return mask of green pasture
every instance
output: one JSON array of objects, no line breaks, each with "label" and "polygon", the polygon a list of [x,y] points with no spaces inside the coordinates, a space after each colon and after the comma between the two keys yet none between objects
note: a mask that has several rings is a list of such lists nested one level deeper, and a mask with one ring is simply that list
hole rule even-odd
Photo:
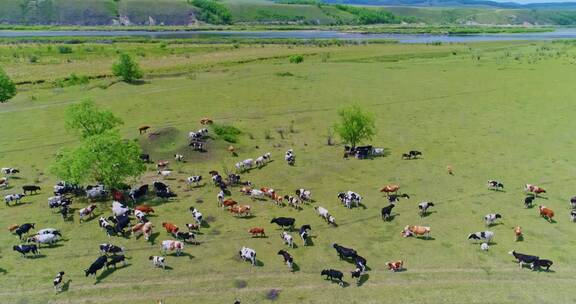
[{"label": "green pasture", "polygon": [[[73,74],[107,74],[118,50],[134,53],[148,75],[145,84],[98,86],[111,80],[92,80],[89,85],[57,88],[41,85],[22,85],[16,98],[0,107],[0,167],[18,167],[22,171],[1,194],[17,193],[23,184],[40,184],[42,192],[25,198],[20,206],[1,206],[0,227],[0,295],[3,303],[152,303],[161,298],[167,303],[232,303],[236,297],[246,303],[567,303],[576,301],[572,288],[576,269],[573,262],[575,224],[570,222],[568,199],[574,195],[574,158],[576,48],[570,43],[503,42],[482,44],[314,46],[257,45],[236,47],[221,45],[187,46],[150,44],[76,45],[72,54],[47,53],[45,45],[1,46],[0,64],[17,80],[61,78]],[[65,107],[87,97],[124,119],[121,135],[138,141],[153,160],[170,159],[175,152],[184,153],[186,162],[172,165],[176,175],[166,181],[179,196],[173,201],[146,200],[154,208],[155,244],[146,243],[143,238],[108,238],[94,219],[80,224],[76,210],[73,220],[65,222],[46,205],[56,179],[47,169],[60,148],[77,145],[76,136],[66,133],[62,119]],[[202,175],[208,181],[210,170],[229,171],[237,161],[258,156],[271,151],[273,163],[242,175],[243,179],[288,195],[298,188],[310,189],[316,205],[325,207],[336,217],[339,227],[329,227],[309,205],[299,211],[277,207],[271,201],[253,202],[232,188],[232,198],[253,207],[254,218],[236,218],[216,206],[216,189],[207,181],[204,187],[189,189],[183,180],[189,175]],[[342,159],[342,144],[326,145],[329,130],[337,120],[337,110],[350,104],[356,104],[375,115],[377,135],[369,144],[387,149],[389,155],[371,160]],[[201,245],[188,245],[183,256],[168,255],[169,270],[154,269],[147,257],[160,254],[160,241],[171,238],[159,225],[168,220],[182,227],[193,220],[187,208],[197,207],[209,221],[199,237]],[[61,229],[65,239],[51,248],[42,248],[40,258],[22,258],[10,248],[20,241],[6,229],[10,224],[34,222],[38,229],[49,227]],[[192,152],[187,146],[187,131],[200,129],[199,119],[208,116],[218,123],[232,125],[242,130],[235,157],[225,151],[229,144],[216,137],[208,141],[207,153]],[[276,253],[284,247],[277,227],[269,223],[274,216],[296,217],[296,226],[311,224],[314,246],[304,247],[294,231],[297,247],[289,250],[300,270],[291,274]],[[109,242],[125,247],[129,266],[99,273],[98,280],[84,277],[84,270],[98,257],[98,244]],[[359,288],[349,276],[355,265],[339,260],[331,244],[335,242],[354,248],[368,260],[368,278]],[[548,223],[538,215],[537,208],[523,209],[524,183],[539,184],[549,192],[535,202],[556,211],[556,223]],[[393,221],[383,222],[379,210],[387,204],[378,188],[396,182],[412,197],[397,204]],[[503,214],[502,223],[489,228],[497,234],[488,253],[466,240],[468,233],[486,230],[482,216],[496,212]],[[519,269],[507,252],[512,249],[555,261],[550,273]],[[364,197],[365,208],[345,209],[336,197],[337,191],[355,190]],[[407,224],[430,225],[433,239],[401,238],[400,231]],[[319,277],[323,268],[341,269],[349,286],[342,288]],[[235,257],[241,246],[254,247],[262,266],[253,267]],[[70,281],[68,290],[57,295],[52,288],[52,277],[62,269]],[[386,261],[404,259],[407,271],[393,274],[385,269]],[[436,203],[430,215],[421,219],[416,205],[425,199]],[[506,191],[495,192],[485,189],[488,178],[503,181]],[[425,153],[420,160],[401,160],[400,154],[414,148]],[[16,58],[12,53],[25,54],[42,51],[39,64]],[[152,164],[136,184],[149,183],[158,177]],[[264,226],[269,238],[250,238],[249,227]],[[286,166],[282,154],[293,147],[297,160],[295,167]],[[512,227],[522,225],[526,239],[515,243]],[[111,215],[109,202],[98,203],[96,215]],[[137,127],[150,124],[156,136],[139,135]],[[288,55],[306,54],[302,64],[289,64]],[[87,201],[77,200],[72,205],[77,210],[86,206]],[[446,165],[454,166],[454,175],[447,174]],[[278,291],[275,300],[267,297],[273,289]],[[102,48],[95,52],[85,52],[88,47]],[[282,139],[278,130],[286,130]]]}]

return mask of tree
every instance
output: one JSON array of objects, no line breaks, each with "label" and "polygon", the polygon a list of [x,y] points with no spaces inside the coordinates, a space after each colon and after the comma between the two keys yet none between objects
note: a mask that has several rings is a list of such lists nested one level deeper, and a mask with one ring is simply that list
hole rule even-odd
[{"label": "tree", "polygon": [[67,130],[79,133],[82,138],[86,138],[92,136],[101,134],[108,130],[114,129],[119,125],[123,124],[122,120],[116,117],[112,112],[104,110],[99,110],[94,102],[90,100],[86,100],[78,104],[68,107],[65,112],[65,126]]},{"label": "tree", "polygon": [[363,113],[360,107],[356,105],[342,109],[338,113],[341,120],[340,124],[336,124],[334,128],[336,132],[345,143],[350,144],[352,148],[355,148],[357,144],[365,140],[369,140],[375,135],[375,125],[373,116],[367,113]]},{"label": "tree", "polygon": [[108,187],[112,188],[118,186],[129,178],[135,178],[141,175],[146,170],[145,165],[141,162],[139,158],[141,150],[136,142],[123,140],[116,130],[109,130],[100,134],[94,135],[85,139],[80,146],[75,149],[62,151],[52,165],[50,171],[62,180],[73,183],[81,183],[93,180],[102,183]]},{"label": "tree", "polygon": [[4,71],[0,68],[0,103],[4,103],[12,98],[16,95],[16,86],[14,83]]},{"label": "tree", "polygon": [[124,82],[131,83],[143,77],[143,73],[140,68],[138,64],[130,55],[126,54],[121,54],[117,63],[113,64],[112,70],[114,75],[120,77]]}]

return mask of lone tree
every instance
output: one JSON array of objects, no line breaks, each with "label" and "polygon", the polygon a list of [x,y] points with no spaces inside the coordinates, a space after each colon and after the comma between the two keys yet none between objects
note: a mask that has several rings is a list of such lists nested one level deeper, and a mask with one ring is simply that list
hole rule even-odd
[{"label": "lone tree", "polygon": [[112,112],[104,110],[99,110],[94,102],[90,100],[86,100],[78,104],[70,106],[65,110],[65,126],[67,130],[78,133],[83,138],[101,134],[108,130],[114,129],[115,128],[123,123],[121,119],[117,118]]},{"label": "lone tree", "polygon": [[357,144],[365,140],[369,140],[375,135],[375,125],[373,116],[368,113],[364,113],[359,106],[355,105],[347,108],[341,109],[338,113],[340,117],[340,123],[335,125],[334,129],[343,141],[348,144],[353,148],[355,148]]},{"label": "lone tree", "polygon": [[118,62],[113,64],[112,69],[114,75],[120,77],[124,82],[131,83],[143,77],[143,73],[140,68],[138,64],[130,55],[126,54],[121,54]]},{"label": "lone tree", "polygon": [[0,68],[0,103],[4,103],[12,98],[16,95],[16,87],[14,83],[4,71]]},{"label": "lone tree", "polygon": [[70,182],[79,184],[88,181],[96,181],[102,183],[108,187],[113,188],[118,186],[126,180],[130,178],[135,178],[141,175],[145,170],[145,165],[141,162],[139,158],[141,151],[140,147],[133,141],[127,141],[122,139],[116,130],[109,130],[100,134],[91,136],[85,139],[80,146],[75,149],[61,152],[57,157],[56,161],[51,166],[50,171],[61,179]]}]

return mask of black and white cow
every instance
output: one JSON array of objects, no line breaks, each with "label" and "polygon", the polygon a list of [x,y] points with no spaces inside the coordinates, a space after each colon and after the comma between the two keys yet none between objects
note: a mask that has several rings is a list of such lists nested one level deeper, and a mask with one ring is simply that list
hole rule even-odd
[{"label": "black and white cow", "polygon": [[499,191],[504,189],[504,185],[500,182],[495,180],[489,180],[487,183],[488,189],[493,190]]},{"label": "black and white cow", "polygon": [[110,237],[116,234],[114,227],[114,226],[109,223],[104,217],[100,217],[99,220],[99,225],[102,229],[106,231],[107,235]]},{"label": "black and white cow", "polygon": [[299,189],[295,190],[296,195],[298,196],[300,200],[305,201],[311,201],[311,192],[310,190],[302,189]]},{"label": "black and white cow", "polygon": [[357,268],[361,269],[362,273],[366,271],[367,263],[366,259],[358,255],[357,254],[354,258],[354,262]]},{"label": "black and white cow", "polygon": [[545,259],[539,259],[537,260],[532,262],[530,266],[532,270],[543,268],[545,267],[546,269],[544,270],[549,271],[549,268],[553,265],[553,261]]},{"label": "black and white cow", "polygon": [[488,244],[493,240],[494,236],[494,232],[490,231],[483,231],[481,232],[477,232],[469,234],[468,239],[476,242],[479,241],[483,243],[487,243]]},{"label": "black and white cow", "polygon": [[39,234],[30,237],[27,239],[27,243],[36,243],[40,248],[40,244],[52,244],[61,238],[60,237],[60,236],[56,234]]},{"label": "black and white cow", "polygon": [[381,213],[382,219],[385,220],[389,220],[391,217],[392,210],[395,206],[395,204],[390,204],[387,206],[382,208]]},{"label": "black and white cow", "polygon": [[53,285],[56,292],[58,292],[62,291],[63,275],[64,277],[65,272],[61,271],[62,272],[59,272],[53,280]]},{"label": "black and white cow", "polygon": [[164,270],[166,267],[166,258],[162,256],[149,256],[149,260],[152,261],[153,265],[156,267],[162,267]]},{"label": "black and white cow", "polygon": [[299,234],[303,242],[303,245],[306,246],[308,245],[310,238],[309,230],[312,230],[310,225],[306,224],[306,225],[301,226],[299,230]]},{"label": "black and white cow", "polygon": [[33,223],[26,223],[21,225],[13,232],[18,235],[19,239],[22,239],[22,236],[28,233],[30,230],[35,228],[35,224]]},{"label": "black and white cow", "polygon": [[486,226],[490,226],[490,225],[494,224],[494,223],[497,219],[501,219],[503,217],[499,214],[497,213],[493,214],[495,213],[491,214],[487,214],[484,218],[484,219]]},{"label": "black and white cow", "polygon": [[572,222],[576,222],[576,210],[571,210],[570,213],[570,218]]},{"label": "black and white cow", "polygon": [[186,181],[188,185],[196,184],[197,188],[199,185],[199,184],[202,180],[202,176],[191,176],[187,178]]},{"label": "black and white cow", "polygon": [[419,203],[418,207],[419,209],[419,213],[421,217],[427,214],[429,208],[434,206],[434,203],[426,201]]},{"label": "black and white cow", "polygon": [[289,149],[285,154],[285,161],[286,161],[288,165],[293,166],[295,165],[295,155],[292,149]]},{"label": "black and white cow", "polygon": [[167,192],[169,191],[169,187],[165,183],[158,181],[153,181],[153,187],[156,192]]},{"label": "black and white cow", "polygon": [[173,236],[177,239],[186,242],[191,243],[195,242],[195,234],[190,232],[175,232],[177,233],[173,233]]},{"label": "black and white cow", "polygon": [[113,255],[109,257],[109,260],[106,264],[106,268],[107,268],[112,265],[115,269],[117,264],[121,262],[124,265],[122,266],[126,266],[126,257],[123,255]]},{"label": "black and white cow", "polygon": [[96,275],[97,271],[103,268],[106,264],[107,260],[107,256],[103,255],[105,256],[100,256],[91,264],[89,268],[85,270],[85,276],[87,277],[90,275],[96,277]]},{"label": "black and white cow", "polygon": [[52,234],[56,235],[60,237],[62,237],[62,235],[60,231],[54,228],[46,228],[39,230],[37,233],[37,235],[48,234]]},{"label": "black and white cow", "polygon": [[100,251],[101,253],[106,254],[119,254],[123,253],[124,249],[118,246],[106,243],[105,244],[101,244],[99,245]]},{"label": "black and white cow", "polygon": [[518,253],[513,250],[514,251],[510,251],[509,254],[513,255],[517,261],[520,267],[524,266],[522,265],[525,264],[531,264],[540,259],[539,258],[538,256],[529,255]]},{"label": "black and white cow", "polygon": [[343,275],[344,274],[340,271],[332,269],[325,269],[321,271],[321,275],[324,276],[324,275],[328,276],[325,278],[331,280],[331,281],[336,280],[340,286],[344,286]]},{"label": "black and white cow", "polygon": [[20,173],[19,169],[15,168],[3,168],[2,167],[1,172],[5,174],[11,175],[15,174]]},{"label": "black and white cow", "polygon": [[404,193],[400,194],[392,193],[393,194],[388,194],[387,197],[390,204],[395,203],[400,201],[400,198],[410,199],[410,197],[408,194]]},{"label": "black and white cow", "polygon": [[39,255],[39,251],[36,245],[15,245],[14,247],[13,245],[13,250],[18,252],[22,254],[23,257],[27,255],[25,254],[32,253],[35,255]]},{"label": "black and white cow", "polygon": [[245,261],[250,261],[253,266],[257,265],[256,264],[256,251],[253,249],[246,247],[242,247],[240,251],[239,252],[240,258],[244,260]]},{"label": "black and white cow", "polygon": [[87,199],[94,201],[103,200],[107,198],[109,194],[107,190],[105,190],[103,185],[98,185],[91,188],[87,187],[86,194]]},{"label": "black and white cow", "polygon": [[56,196],[48,198],[49,209],[65,206],[69,206],[72,202],[71,198],[61,195],[57,195],[59,196]]},{"label": "black and white cow", "polygon": [[340,259],[344,259],[355,258],[357,255],[357,251],[351,248],[347,248],[336,243],[335,243],[331,245],[337,252],[340,258]]},{"label": "black and white cow", "polygon": [[201,226],[203,221],[203,214],[193,207],[190,207],[189,209],[192,214],[192,215],[196,221],[199,226]]},{"label": "black and white cow", "polygon": [[4,197],[6,206],[7,205],[8,207],[12,201],[13,202],[16,204],[19,204],[21,199],[26,196],[24,195],[26,194],[9,194]]},{"label": "black and white cow", "polygon": [[527,196],[526,196],[524,200],[524,204],[525,208],[529,208],[531,207],[533,202],[535,198],[535,196],[531,195]]},{"label": "black and white cow", "polygon": [[347,191],[346,193],[342,192],[338,193],[338,195],[337,195],[340,200],[347,208],[351,208],[353,206],[351,205],[356,205],[358,207],[361,202],[362,202],[362,198],[359,194],[352,191]]},{"label": "black and white cow", "polygon": [[288,267],[292,272],[293,270],[293,258],[288,252],[284,250],[280,250],[277,254],[283,256],[284,262]]},{"label": "black and white cow", "polygon": [[284,242],[286,244],[290,247],[292,248],[294,247],[293,238],[290,234],[284,231],[284,232],[281,233],[281,238]]}]

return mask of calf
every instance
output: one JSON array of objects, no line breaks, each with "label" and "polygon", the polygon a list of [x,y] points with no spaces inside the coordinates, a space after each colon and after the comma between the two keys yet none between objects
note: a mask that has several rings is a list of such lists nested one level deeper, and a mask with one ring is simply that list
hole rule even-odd
[{"label": "calf", "polygon": [[524,263],[525,264],[531,264],[536,261],[540,259],[539,258],[538,256],[529,255],[518,253],[513,250],[508,253],[514,256],[514,257],[517,261],[519,265],[519,267],[522,267]]},{"label": "calf", "polygon": [[152,261],[153,265],[156,267],[162,267],[164,270],[166,267],[166,258],[161,256],[149,256],[149,260]]},{"label": "calf", "polygon": [[284,250],[280,250],[277,254],[283,256],[284,262],[288,267],[291,270],[289,271],[293,271],[293,258],[288,252]]},{"label": "calf", "polygon": [[392,210],[395,206],[394,204],[391,204],[387,206],[383,208],[382,207],[381,213],[383,221],[384,220],[389,220],[391,218],[391,214]]},{"label": "calf", "polygon": [[83,218],[92,215],[94,210],[97,206],[94,204],[92,204],[87,207],[80,209],[79,213],[80,217],[80,222],[81,222],[85,219]]},{"label": "calf", "polygon": [[224,191],[220,191],[217,195],[217,200],[219,208],[220,206],[224,207],[223,204],[225,196],[225,192]]},{"label": "calf", "polygon": [[434,203],[426,201],[419,203],[418,207],[419,209],[419,213],[421,217],[426,215],[428,212],[428,208],[433,207],[434,205]]},{"label": "calf", "polygon": [[23,258],[28,253],[33,253],[34,255],[38,255],[39,253],[38,247],[35,245],[15,245],[14,247],[13,245],[13,250],[18,252],[22,254]]},{"label": "calf", "polygon": [[281,235],[280,235],[285,244],[292,248],[294,247],[293,242],[293,237],[289,234],[286,232],[282,232]]},{"label": "calf", "polygon": [[104,254],[119,254],[124,252],[124,249],[118,246],[106,243],[99,245],[100,252]]},{"label": "calf", "polygon": [[34,193],[34,194],[41,190],[41,187],[34,185],[24,185],[23,187],[22,185],[23,193],[26,194],[27,192]]},{"label": "calf", "polygon": [[189,232],[199,231],[200,229],[200,225],[196,224],[192,224],[188,223],[184,225],[187,227],[187,228]]},{"label": "calf", "polygon": [[490,231],[483,231],[481,232],[477,232],[469,234],[468,239],[476,242],[478,241],[490,244],[494,237],[494,232]]},{"label": "calf", "polygon": [[174,158],[177,162],[181,162],[184,161],[184,155],[180,154],[174,154]]},{"label": "calf", "polygon": [[33,223],[24,223],[26,224],[19,225],[14,232],[14,233],[18,235],[18,236],[21,241],[23,235],[28,233],[30,230],[35,228],[35,224]]},{"label": "calf", "polygon": [[321,271],[321,275],[324,276],[324,275],[328,276],[326,277],[327,281],[328,279],[332,281],[336,279],[339,282],[337,283],[341,286],[344,286],[343,275],[344,274],[340,271],[332,269],[325,269]]},{"label": "calf", "polygon": [[530,266],[532,270],[539,269],[543,267],[547,268],[545,270],[545,271],[549,271],[549,269],[553,264],[554,263],[550,260],[543,259],[539,259],[537,260],[532,262]]},{"label": "calf", "polygon": [[354,258],[357,256],[357,252],[353,249],[351,248],[347,248],[336,243],[335,242],[332,246],[337,252],[341,260],[342,259]]},{"label": "calf", "polygon": [[277,217],[279,218],[273,218],[270,223],[275,223],[283,228],[284,230],[286,226],[287,227],[291,230],[289,231],[293,230],[294,225],[295,223],[295,219],[293,218],[281,217]]},{"label": "calf", "polygon": [[520,226],[516,226],[514,229],[514,233],[515,235],[516,241],[520,241],[523,237],[523,235],[522,230]]},{"label": "calf", "polygon": [[62,290],[63,277],[65,273],[65,272],[60,271],[53,280],[53,285],[56,292],[61,292]]},{"label": "calf", "polygon": [[116,268],[116,264],[121,262],[124,265],[122,266],[126,266],[126,259],[124,255],[113,255],[108,258],[110,259],[106,264],[106,268],[107,268],[112,265],[115,269]]},{"label": "calf", "polygon": [[351,271],[351,277],[356,280],[357,285],[359,285],[362,274],[362,270],[359,268],[357,268],[353,271]]},{"label": "calf", "polygon": [[244,260],[245,261],[250,261],[253,267],[254,266],[256,265],[256,254],[255,250],[247,247],[242,247],[240,251],[239,252],[240,258]]},{"label": "calf", "polygon": [[539,212],[541,216],[550,222],[552,222],[553,216],[554,218],[554,213],[551,209],[544,206],[539,206]]},{"label": "calf", "polygon": [[501,219],[502,217],[501,215],[496,213],[497,214],[487,214],[484,218],[484,219],[486,226],[490,226],[490,225],[494,224],[494,223],[497,219]]},{"label": "calf", "polygon": [[107,260],[107,256],[100,256],[92,263],[88,269],[84,270],[85,272],[85,276],[87,277],[90,275],[96,277],[96,275],[97,271],[103,268],[106,264]]}]

